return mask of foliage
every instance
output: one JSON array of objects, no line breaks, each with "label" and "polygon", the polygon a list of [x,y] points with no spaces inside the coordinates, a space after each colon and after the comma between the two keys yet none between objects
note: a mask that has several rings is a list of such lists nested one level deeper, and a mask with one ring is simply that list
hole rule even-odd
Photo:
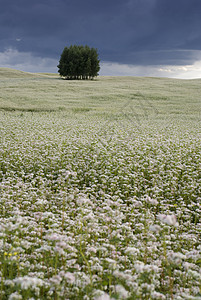
[{"label": "foliage", "polygon": [[93,48],[88,47],[90,46],[82,46],[72,45],[69,47],[65,47],[61,55],[60,61],[59,62],[58,69],[59,74],[67,79],[91,79],[97,76],[98,76],[98,72],[100,69],[98,56],[97,49]]}]

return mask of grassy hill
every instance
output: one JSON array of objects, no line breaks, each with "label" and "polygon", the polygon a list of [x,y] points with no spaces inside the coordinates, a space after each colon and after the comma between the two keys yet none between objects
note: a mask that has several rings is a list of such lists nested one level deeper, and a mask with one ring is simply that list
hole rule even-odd
[{"label": "grassy hill", "polygon": [[34,78],[42,76],[55,76],[55,74],[43,73],[33,73],[21,71],[13,69],[7,68],[1,68],[0,66],[0,78],[3,79],[22,78]]},{"label": "grassy hill", "polygon": [[21,71],[8,68],[0,68],[0,79],[5,79],[22,78],[27,78],[34,77],[34,74],[32,73],[25,72]]},{"label": "grassy hill", "polygon": [[153,106],[162,114],[197,114],[200,108],[201,80],[184,80],[161,78],[123,77],[99,77],[95,80],[91,81],[67,81],[62,79],[56,74],[40,74],[28,73],[5,68],[0,68],[0,110],[7,110],[30,111],[56,111],[104,113],[115,113],[123,108],[128,111],[131,102],[135,109],[136,113],[142,114],[143,105],[150,115],[153,111]]}]

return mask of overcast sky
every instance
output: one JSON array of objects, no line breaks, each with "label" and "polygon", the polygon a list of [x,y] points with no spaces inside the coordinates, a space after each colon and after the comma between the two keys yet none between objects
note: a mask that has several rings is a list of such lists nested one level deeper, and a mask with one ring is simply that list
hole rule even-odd
[{"label": "overcast sky", "polygon": [[31,0],[0,0],[0,67],[8,67],[33,72],[57,72],[57,65],[64,47],[72,44],[87,45],[98,49],[101,66],[100,75],[162,76],[184,78],[192,78],[201,77],[201,0]]}]

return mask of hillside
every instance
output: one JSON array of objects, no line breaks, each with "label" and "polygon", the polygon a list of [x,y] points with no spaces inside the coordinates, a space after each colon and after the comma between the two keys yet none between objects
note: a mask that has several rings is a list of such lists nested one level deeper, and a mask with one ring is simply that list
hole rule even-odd
[{"label": "hillside", "polygon": [[115,114],[117,112],[121,111],[124,106],[124,110],[129,111],[130,102],[134,105],[136,113],[141,114],[144,105],[147,114],[152,114],[157,109],[162,115],[183,113],[183,115],[195,113],[196,116],[200,110],[201,80],[184,80],[161,78],[125,77],[99,77],[95,80],[91,81],[67,81],[62,79],[56,74],[48,74],[30,73],[4,68],[0,68],[0,110],[37,111],[63,111],[84,113],[88,112],[95,113]]},{"label": "hillside", "polygon": [[26,78],[35,77],[35,74],[21,71],[7,68],[0,68],[0,79],[22,78]]},{"label": "hillside", "polygon": [[0,68],[0,79],[10,79],[14,78],[19,79],[24,78],[34,78],[39,77],[40,79],[41,75],[43,77],[55,76],[57,74],[41,73],[33,73],[21,71],[13,69],[7,68]]}]

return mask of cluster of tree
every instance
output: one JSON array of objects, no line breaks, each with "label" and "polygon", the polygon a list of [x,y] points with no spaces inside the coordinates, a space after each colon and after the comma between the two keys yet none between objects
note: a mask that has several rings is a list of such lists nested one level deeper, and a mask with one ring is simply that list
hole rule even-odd
[{"label": "cluster of tree", "polygon": [[67,79],[92,79],[97,76],[100,69],[100,64],[99,66],[100,61],[98,57],[97,49],[93,48],[91,48],[88,46],[82,46],[72,45],[69,47],[65,47],[61,55],[61,56],[58,67],[58,71],[61,76],[66,78]]}]

